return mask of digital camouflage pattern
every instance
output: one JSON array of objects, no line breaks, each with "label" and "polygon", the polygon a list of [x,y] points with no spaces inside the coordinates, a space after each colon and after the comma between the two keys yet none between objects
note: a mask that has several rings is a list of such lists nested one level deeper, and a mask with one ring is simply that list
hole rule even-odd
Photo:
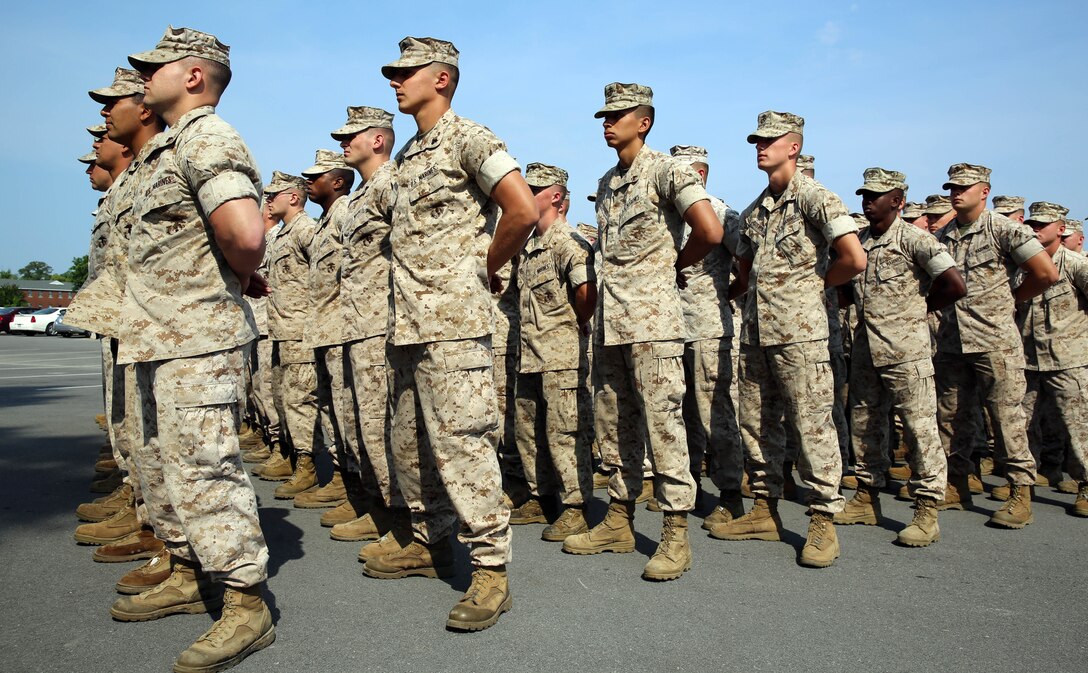
[{"label": "digital camouflage pattern", "polygon": [[147,153],[132,188],[134,225],[131,234],[125,296],[121,317],[119,364],[188,357],[232,349],[252,341],[258,333],[242,296],[241,284],[212,237],[204,213],[212,213],[226,201],[247,197],[258,202],[262,184],[249,150],[233,128],[213,113],[213,107],[203,106],[186,113],[173,126],[151,139],[143,150]]},{"label": "digital camouflage pattern", "polygon": [[389,337],[394,345],[474,338],[492,334],[494,329],[493,308],[486,273],[486,256],[489,245],[488,218],[496,216],[495,209],[488,205],[490,194],[499,181],[518,166],[503,144],[490,130],[449,111],[426,134],[413,136],[396,155],[395,202],[390,240],[392,251],[392,298]]},{"label": "digital camouflage pattern", "polygon": [[1016,306],[1016,319],[1024,344],[1026,370],[1055,371],[1088,365],[1088,260],[1059,245],[1052,259],[1058,271],[1059,280],[1042,294]]},{"label": "digital camouflage pattern", "polygon": [[688,453],[693,474],[699,474],[701,464],[705,456],[709,467],[708,475],[720,491],[740,492],[744,460],[732,390],[734,375],[732,345],[728,337],[686,342],[683,357],[686,386],[683,415],[686,429]]},{"label": "digital camouflage pattern", "polygon": [[171,554],[198,564],[215,579],[237,588],[251,587],[267,579],[268,550],[258,520],[256,496],[240,458],[237,433],[244,390],[244,369],[248,345],[205,355],[138,363],[136,369],[137,402],[134,421],[141,437],[135,452],[143,494],[156,537],[163,540]]},{"label": "digital camouflage pattern", "polygon": [[347,202],[347,214],[344,220],[340,289],[343,321],[343,339],[348,341],[386,334],[389,302],[390,246],[389,240],[393,200],[393,163],[385,162],[361,187],[351,194]]},{"label": "digital camouflage pattern", "polygon": [[313,454],[316,449],[320,448],[321,434],[318,430],[318,389],[314,350],[303,347],[301,341],[273,341],[272,366],[272,388],[274,404],[280,418],[283,440],[287,447],[292,448],[302,454]]},{"label": "digital camouflage pattern", "polygon": [[309,314],[307,326],[303,336],[304,345],[313,348],[343,344],[346,339],[343,333],[344,317],[341,302],[341,271],[344,258],[343,241],[343,229],[348,220],[348,205],[349,197],[345,195],[337,198],[318,221],[310,247],[309,290]]},{"label": "digital camouflage pattern", "polygon": [[[715,338],[731,338],[733,334],[733,322],[728,294],[733,262],[739,241],[740,229],[739,214],[719,199],[710,196],[710,202],[724,230],[722,245],[714,248],[705,258],[683,270],[687,286],[679,289],[682,305],[686,342]],[[681,242],[681,248],[686,245],[692,229],[685,222]]]},{"label": "digital camouflage pattern", "polygon": [[861,243],[868,256],[867,268],[852,280],[858,316],[858,326],[855,338],[866,337],[873,365],[880,367],[931,358],[931,342],[926,299],[931,281],[956,265],[954,259],[934,237],[897,217],[889,229],[877,238],[869,227],[860,234]]},{"label": "digital camouflage pattern", "polygon": [[350,434],[348,445],[361,467],[364,489],[373,497],[380,500],[385,506],[402,509],[406,506],[399,488],[390,440],[391,428],[385,334],[349,342],[345,347],[346,366],[350,375],[349,381],[350,407],[347,411],[345,423]]},{"label": "digital camouflage pattern", "polygon": [[[312,245],[317,224],[305,211],[301,211],[288,222],[283,223],[273,242],[269,257],[268,282],[270,289],[267,310],[270,337],[277,341],[301,341],[307,329],[310,309],[309,271]],[[308,363],[313,361],[312,348],[310,352]]]},{"label": "digital camouflage pattern", "polygon": [[599,278],[595,342],[599,344],[612,345],[683,339],[685,335],[682,306],[677,286],[675,265],[684,229],[683,215],[693,203],[709,198],[698,175],[690,166],[644,145],[629,167],[613,166],[599,181],[596,204],[602,267]]},{"label": "digital camouflage pattern", "polygon": [[516,441],[530,492],[537,497],[557,493],[565,507],[582,507],[592,492],[592,468],[589,425],[593,422],[580,398],[589,394],[586,370],[582,368],[517,374],[514,404]]}]

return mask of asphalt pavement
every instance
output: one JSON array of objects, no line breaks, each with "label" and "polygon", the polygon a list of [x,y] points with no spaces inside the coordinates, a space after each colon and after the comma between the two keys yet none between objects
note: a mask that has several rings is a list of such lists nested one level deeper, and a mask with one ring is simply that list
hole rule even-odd
[{"label": "asphalt pavement", "polygon": [[[972,511],[941,513],[942,541],[928,548],[906,549],[892,544],[896,534],[912,517],[908,505],[883,496],[884,525],[838,528],[843,555],[831,569],[805,569],[795,563],[807,526],[803,505],[784,501],[780,512],[789,534],[783,542],[724,542],[708,538],[691,517],[694,568],[677,581],[651,584],[639,578],[660,532],[660,515],[638,508],[636,553],[570,557],[539,537],[542,525],[516,527],[510,576],[515,605],[493,628],[473,635],[445,631],[445,616],[468,585],[471,570],[463,547],[458,550],[458,574],[452,579],[377,580],[363,576],[356,555],[360,543],[333,542],[318,522],[321,510],[297,510],[271,496],[276,484],[254,480],[271,555],[269,598],[277,624],[277,642],[239,665],[235,671],[746,671],[986,671],[1088,672],[1084,609],[1088,601],[1088,522],[1065,513],[1074,497],[1039,488],[1033,524],[1017,532],[986,527],[986,519],[1001,504],[976,495]],[[87,491],[98,449],[105,437],[92,420],[102,409],[99,341],[0,335],[0,646],[0,672],[169,671],[175,657],[213,622],[210,615],[173,616],[147,623],[119,623],[108,617],[116,580],[137,563],[92,563],[92,548],[74,543],[75,506],[96,497]],[[603,491],[597,491],[589,518],[595,523],[604,515]]]}]

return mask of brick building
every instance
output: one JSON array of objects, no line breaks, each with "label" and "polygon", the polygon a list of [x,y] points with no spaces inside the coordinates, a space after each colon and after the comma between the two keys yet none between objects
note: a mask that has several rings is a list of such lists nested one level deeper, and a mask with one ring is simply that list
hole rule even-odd
[{"label": "brick building", "polygon": [[71,284],[66,282],[45,280],[0,279],[0,284],[9,285],[15,285],[21,290],[28,305],[35,308],[58,307],[67,307],[76,293]]}]

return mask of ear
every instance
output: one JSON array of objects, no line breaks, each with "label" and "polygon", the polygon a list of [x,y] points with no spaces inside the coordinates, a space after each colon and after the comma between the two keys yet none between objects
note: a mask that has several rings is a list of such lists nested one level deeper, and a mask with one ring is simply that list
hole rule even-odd
[{"label": "ear", "polygon": [[648,133],[650,129],[652,124],[650,119],[647,115],[640,118],[638,130],[638,134],[644,134]]},{"label": "ear", "polygon": [[194,92],[202,88],[205,82],[205,77],[201,65],[193,65],[189,67],[185,80],[185,86],[187,91]]},{"label": "ear", "polygon": [[434,80],[435,89],[439,91],[443,91],[447,89],[450,83],[450,73],[444,70],[437,70]]},{"label": "ear", "polygon": [[551,196],[550,203],[557,208],[562,205],[564,199],[560,190],[556,189]]}]

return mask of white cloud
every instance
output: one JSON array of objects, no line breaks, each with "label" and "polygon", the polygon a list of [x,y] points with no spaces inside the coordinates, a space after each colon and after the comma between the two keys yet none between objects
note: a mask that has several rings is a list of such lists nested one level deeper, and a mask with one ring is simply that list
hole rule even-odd
[{"label": "white cloud", "polygon": [[821,43],[828,46],[832,46],[838,43],[841,37],[842,30],[840,26],[837,22],[828,20],[818,32],[817,37]]}]

